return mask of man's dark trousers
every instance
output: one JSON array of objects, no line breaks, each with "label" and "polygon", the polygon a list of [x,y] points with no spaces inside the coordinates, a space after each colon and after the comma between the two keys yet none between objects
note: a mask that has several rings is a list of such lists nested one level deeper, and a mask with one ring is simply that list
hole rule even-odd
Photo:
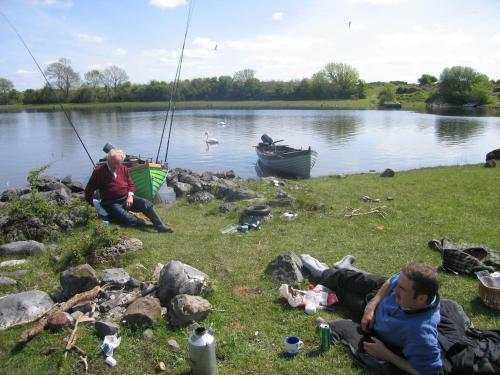
[{"label": "man's dark trousers", "polygon": [[364,312],[367,303],[377,292],[387,279],[381,276],[349,269],[339,269],[331,268],[324,271],[318,281],[321,284],[335,291],[340,302],[350,310],[353,321],[360,322]]},{"label": "man's dark trousers", "polygon": [[114,201],[110,202],[105,201],[101,202],[102,207],[107,211],[110,216],[122,224],[127,225],[140,225],[143,223],[134,215],[127,211],[140,212],[144,214],[149,217],[149,213],[151,208],[153,207],[153,203],[143,198],[137,196],[133,196],[133,202],[132,206],[127,210],[124,204],[128,197],[124,197]]}]

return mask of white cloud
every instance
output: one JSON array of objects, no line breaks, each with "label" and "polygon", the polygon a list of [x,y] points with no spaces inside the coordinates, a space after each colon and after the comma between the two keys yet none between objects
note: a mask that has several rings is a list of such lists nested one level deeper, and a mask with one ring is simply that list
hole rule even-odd
[{"label": "white cloud", "polygon": [[33,75],[37,73],[36,72],[32,70],[18,69],[15,73],[16,76],[21,77],[28,77]]},{"label": "white cloud", "polygon": [[185,0],[150,0],[149,4],[155,6],[162,8],[175,8],[175,7],[184,5],[188,2]]},{"label": "white cloud", "polygon": [[68,8],[73,6],[73,4],[72,0],[32,0],[29,2],[33,5],[42,5],[59,8]]},{"label": "white cloud", "polygon": [[177,62],[179,56],[178,52],[174,51],[171,51],[163,49],[152,49],[148,50],[144,50],[143,53],[144,56],[152,59],[162,64],[169,65],[175,65]]},{"label": "white cloud", "polygon": [[403,3],[403,2],[407,0],[349,0],[353,3],[358,4],[366,4],[375,6],[392,5]]},{"label": "white cloud", "polygon": [[272,16],[272,20],[274,20],[278,21],[282,20],[283,16],[283,13],[281,12],[275,12]]},{"label": "white cloud", "polygon": [[79,33],[78,36],[78,38],[81,43],[98,44],[103,43],[104,39],[105,38],[100,37],[100,36],[83,33]]},{"label": "white cloud", "polygon": [[214,49],[217,44],[218,43],[208,38],[198,37],[193,40],[192,44],[201,48],[210,49]]},{"label": "white cloud", "polygon": [[117,48],[112,52],[116,55],[121,56],[125,56],[127,54],[127,50],[123,48]]},{"label": "white cloud", "polygon": [[492,42],[496,43],[500,42],[500,34],[496,34],[494,35],[487,40],[490,42]]}]

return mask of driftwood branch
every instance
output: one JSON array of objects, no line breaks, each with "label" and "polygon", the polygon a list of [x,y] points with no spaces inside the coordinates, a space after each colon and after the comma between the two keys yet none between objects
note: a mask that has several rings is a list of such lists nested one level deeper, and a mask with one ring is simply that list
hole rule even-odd
[{"label": "driftwood branch", "polygon": [[63,303],[54,305],[49,311],[34,321],[42,318],[38,324],[22,333],[18,341],[21,344],[25,344],[42,332],[47,324],[49,317],[56,312],[65,312],[75,305],[83,301],[88,300],[94,299],[102,289],[98,286],[97,286],[91,290],[81,293],[77,294],[67,301]]},{"label": "driftwood branch", "polygon": [[349,218],[357,216],[361,216],[373,214],[379,215],[385,219],[388,213],[383,210],[384,208],[385,210],[386,206],[381,206],[379,207],[375,207],[365,212],[361,212],[361,208],[346,208],[346,213],[345,211],[344,217],[348,217]]}]

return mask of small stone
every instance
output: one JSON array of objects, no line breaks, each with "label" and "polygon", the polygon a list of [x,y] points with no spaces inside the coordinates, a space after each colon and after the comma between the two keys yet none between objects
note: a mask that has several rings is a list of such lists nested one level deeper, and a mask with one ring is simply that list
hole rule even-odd
[{"label": "small stone", "polygon": [[19,259],[17,260],[11,260],[5,261],[0,263],[0,268],[8,267],[12,267],[24,264],[28,262],[28,260],[24,259]]},{"label": "small stone", "polygon": [[101,276],[101,280],[102,284],[114,284],[123,285],[127,283],[130,279],[130,275],[122,268],[114,268],[110,269],[106,269],[102,271]]},{"label": "small stone", "polygon": [[156,371],[159,372],[163,372],[167,371],[167,368],[164,362],[159,362],[156,368]]},{"label": "small stone", "polygon": [[77,320],[82,316],[85,314],[80,311],[73,311],[75,312],[71,313],[72,318],[76,321]]},{"label": "small stone", "polygon": [[205,191],[200,191],[195,193],[188,196],[188,200],[190,203],[201,202],[207,202],[212,200],[215,199],[214,195],[209,192]]},{"label": "small stone", "polygon": [[52,255],[50,258],[51,263],[55,264],[59,263],[59,262],[61,258],[61,257],[56,255]]},{"label": "small stone", "polygon": [[132,278],[127,281],[126,286],[133,289],[138,288],[140,288],[142,284],[142,282],[138,280]]},{"label": "small stone", "polygon": [[207,300],[199,296],[194,296],[185,294],[181,294],[176,296],[171,300],[170,305],[171,306],[168,313],[169,322],[174,327],[183,327],[196,321],[204,320],[208,315],[211,310],[211,305]]},{"label": "small stone", "polygon": [[71,310],[72,312],[77,311],[81,311],[83,314],[88,313],[92,311],[92,305],[91,301],[84,301],[82,302],[77,304],[73,306]]},{"label": "small stone", "polygon": [[181,350],[181,348],[179,344],[177,343],[175,339],[169,339],[167,342],[167,346],[169,350],[176,352]]},{"label": "small stone", "polygon": [[59,311],[50,315],[47,322],[47,326],[51,329],[54,330],[58,330],[64,328],[73,326],[74,322],[73,318],[70,314],[66,312]]},{"label": "small stone", "polygon": [[230,170],[225,173],[225,177],[229,179],[234,179],[236,176],[235,172],[232,170]]},{"label": "small stone", "polygon": [[152,281],[156,282],[159,280],[161,271],[163,269],[164,265],[165,264],[159,263],[157,263],[155,267],[155,269],[153,273],[152,280]]},{"label": "small stone", "polygon": [[230,202],[226,202],[219,206],[219,211],[222,213],[226,213],[230,211],[234,208],[235,204]]},{"label": "small stone", "polygon": [[154,334],[152,330],[151,329],[147,329],[143,332],[143,336],[146,341],[152,341],[154,338]]},{"label": "small stone", "polygon": [[161,308],[159,300],[157,298],[149,297],[143,297],[138,299],[129,306],[125,312],[123,319],[126,323],[134,324],[153,325],[157,320],[161,318]]},{"label": "small stone", "polygon": [[16,285],[17,283],[17,281],[13,279],[8,277],[0,276],[0,286],[9,286]]},{"label": "small stone", "polygon": [[103,338],[108,335],[112,335],[117,334],[120,332],[120,327],[116,324],[112,322],[101,321],[97,321],[94,326],[98,337]]},{"label": "small stone", "polygon": [[388,168],[384,170],[380,175],[380,177],[392,177],[396,174],[395,173],[392,169]]},{"label": "small stone", "polygon": [[395,199],[393,198],[395,197],[389,196],[385,199],[387,199],[387,201],[391,201]]},{"label": "small stone", "polygon": [[60,278],[60,282],[63,287],[63,293],[68,299],[76,294],[90,290],[99,284],[98,283],[97,276],[95,270],[88,264],[84,264],[69,269],[61,273]]},{"label": "small stone", "polygon": [[0,246],[0,256],[31,256],[42,253],[45,253],[45,245],[36,241],[30,240],[28,241],[19,241],[13,242],[6,244]]}]

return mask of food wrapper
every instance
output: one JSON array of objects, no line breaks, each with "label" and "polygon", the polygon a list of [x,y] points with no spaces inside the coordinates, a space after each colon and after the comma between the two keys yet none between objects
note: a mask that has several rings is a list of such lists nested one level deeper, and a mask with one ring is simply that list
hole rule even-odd
[{"label": "food wrapper", "polygon": [[483,270],[475,273],[480,282],[485,286],[491,288],[500,288],[500,272],[495,272],[490,274],[487,270]]},{"label": "food wrapper", "polygon": [[[312,290],[315,294],[316,309],[331,309],[333,305],[337,303],[338,299],[336,295],[333,291],[326,287],[318,283]],[[307,291],[296,289],[286,284],[282,284],[279,289],[280,294],[283,298],[287,300],[290,306],[295,307],[305,307],[305,298]]]}]

